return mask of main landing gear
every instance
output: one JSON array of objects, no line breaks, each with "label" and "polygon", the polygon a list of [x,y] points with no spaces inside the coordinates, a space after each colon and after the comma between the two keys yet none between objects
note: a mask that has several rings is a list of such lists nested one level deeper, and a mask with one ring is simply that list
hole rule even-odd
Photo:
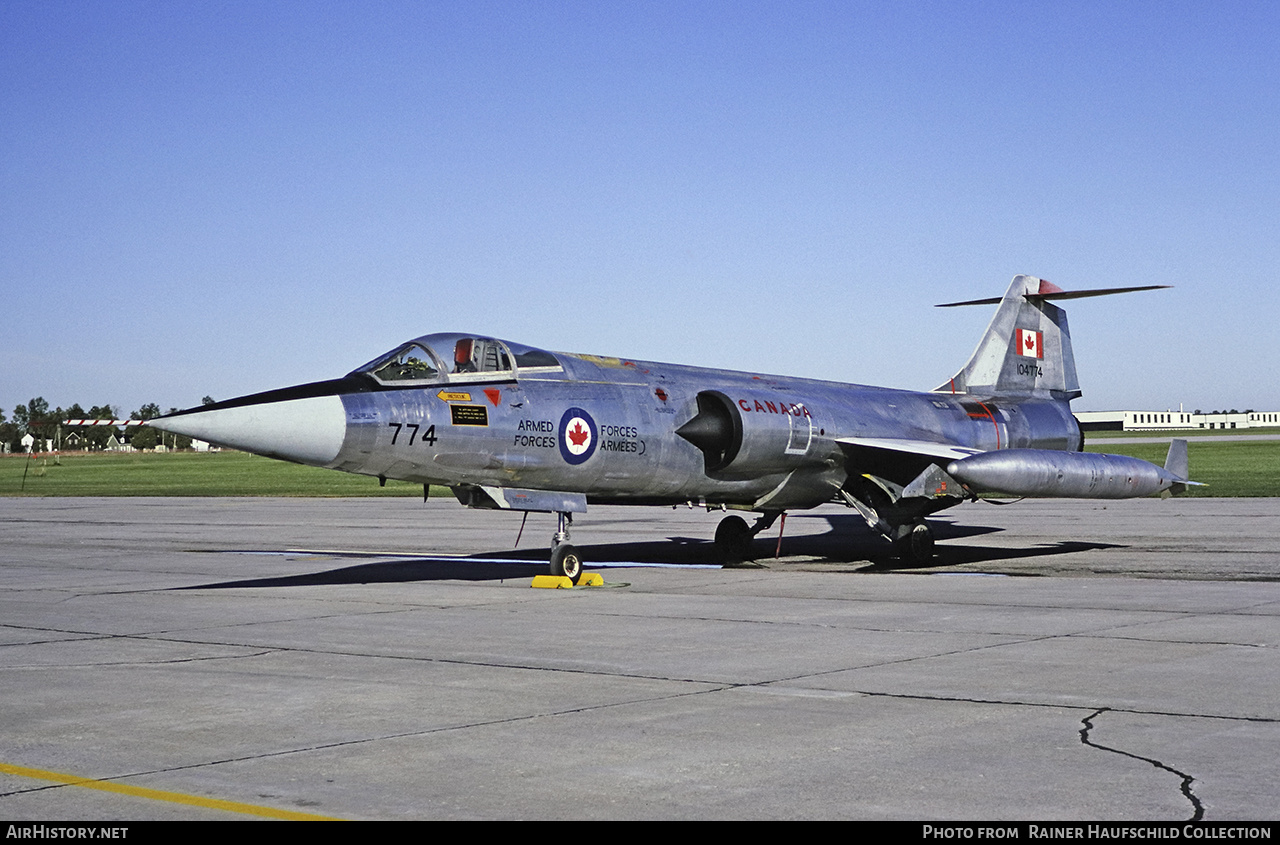
[{"label": "main landing gear", "polygon": [[782,512],[778,511],[769,511],[760,516],[750,527],[742,517],[735,515],[727,516],[719,523],[715,535],[715,544],[726,565],[730,566],[743,563],[751,558],[751,545],[755,535],[771,526]]},{"label": "main landing gear", "polygon": [[932,560],[934,552],[934,535],[929,525],[922,519],[915,522],[895,526],[891,540],[898,557],[905,562],[918,565],[928,563]]},{"label": "main landing gear", "polygon": [[569,528],[572,522],[572,514],[568,512],[557,512],[557,531],[553,537],[550,561],[550,571],[552,576],[568,577],[576,585],[579,581],[583,573],[582,561],[575,548],[569,542]]},{"label": "main landing gear", "polygon": [[958,496],[936,496],[931,498],[919,496],[888,498],[887,482],[876,486],[868,482],[860,482],[851,489],[841,489],[840,494],[847,503],[858,511],[869,526],[891,542],[897,558],[907,565],[920,566],[930,564],[934,555],[934,535],[932,529],[925,520],[925,516],[962,501]]}]

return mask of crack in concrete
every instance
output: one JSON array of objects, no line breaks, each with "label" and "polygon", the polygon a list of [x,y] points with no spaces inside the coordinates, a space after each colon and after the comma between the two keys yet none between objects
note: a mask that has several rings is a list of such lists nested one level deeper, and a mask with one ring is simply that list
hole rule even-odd
[{"label": "crack in concrete", "polygon": [[1191,786],[1195,781],[1194,777],[1171,767],[1157,760],[1094,742],[1089,736],[1094,727],[1093,720],[1104,713],[1109,712],[1112,708],[1100,708],[1082,719],[1082,726],[1079,732],[1082,744],[1099,749],[1148,763],[1157,768],[1174,774],[1181,779],[1181,792],[1192,805],[1193,815],[1187,821],[1195,822],[1203,820],[1204,808]]}]

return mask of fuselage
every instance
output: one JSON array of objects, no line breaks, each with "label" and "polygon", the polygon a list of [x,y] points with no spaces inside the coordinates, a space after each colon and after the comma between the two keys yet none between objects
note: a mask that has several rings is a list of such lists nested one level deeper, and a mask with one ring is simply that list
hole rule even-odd
[{"label": "fuselage", "polygon": [[[812,507],[834,499],[848,479],[876,469],[874,453],[850,449],[841,439],[911,440],[985,451],[1019,448],[1077,451],[1081,434],[1065,401],[1038,399],[992,401],[966,394],[930,393],[587,355],[553,353],[473,335],[439,334],[418,338],[339,379],[263,393],[180,412],[157,422],[157,426],[253,453],[375,477],[454,487],[483,486],[586,493],[588,502],[653,504],[693,502],[773,509]],[[707,424],[680,430],[700,416]],[[894,468],[889,471],[913,476],[915,469]],[[904,485],[910,477],[890,479]]]}]

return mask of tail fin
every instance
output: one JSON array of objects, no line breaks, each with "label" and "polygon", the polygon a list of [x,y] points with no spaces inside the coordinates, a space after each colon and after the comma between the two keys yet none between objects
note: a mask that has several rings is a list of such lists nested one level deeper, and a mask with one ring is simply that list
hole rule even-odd
[{"label": "tail fin", "polygon": [[1175,438],[1171,440],[1164,467],[1168,471],[1185,481],[1189,478],[1189,459],[1186,439]]},{"label": "tail fin", "polygon": [[1187,443],[1186,439],[1175,438],[1171,440],[1164,468],[1167,473],[1177,478],[1163,495],[1178,495],[1184,493],[1191,486],[1204,486],[1201,482],[1189,481],[1189,460]]},{"label": "tail fin", "polygon": [[1069,400],[1082,395],[1078,382],[1065,311],[1050,303],[1049,299],[1069,299],[1167,287],[1162,285],[1067,292],[1045,280],[1018,274],[1002,298],[950,303],[938,307],[989,304],[999,304],[996,313],[968,363],[952,379],[936,388],[934,392],[976,394],[991,397],[1003,396],[1049,398]]}]

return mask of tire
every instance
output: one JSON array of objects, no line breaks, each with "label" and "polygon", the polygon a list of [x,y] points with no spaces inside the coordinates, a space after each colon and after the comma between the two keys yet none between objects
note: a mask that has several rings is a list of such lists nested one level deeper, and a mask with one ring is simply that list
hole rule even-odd
[{"label": "tire", "polygon": [[574,584],[578,584],[583,572],[583,566],[582,561],[574,546],[564,542],[553,549],[550,561],[550,571],[553,576],[569,577]]},{"label": "tire", "polygon": [[925,522],[921,521],[908,526],[902,526],[898,537],[895,541],[896,552],[901,560],[914,564],[927,564],[932,561],[934,554],[934,538],[932,530]]},{"label": "tire", "polygon": [[745,520],[735,515],[726,517],[719,523],[715,535],[715,544],[722,556],[726,564],[740,563],[750,558],[751,544],[753,539],[753,535]]}]

